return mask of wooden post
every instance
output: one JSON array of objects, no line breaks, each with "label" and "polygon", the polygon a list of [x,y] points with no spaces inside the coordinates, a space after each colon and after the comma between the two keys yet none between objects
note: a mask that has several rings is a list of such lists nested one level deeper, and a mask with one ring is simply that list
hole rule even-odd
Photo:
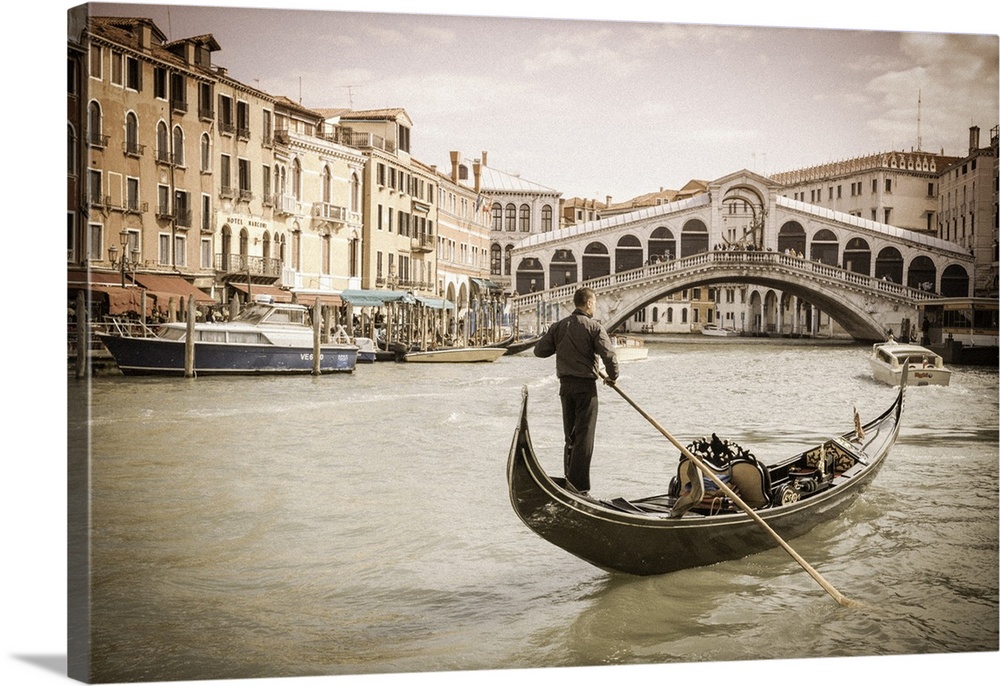
[{"label": "wooden post", "polygon": [[77,293],[75,310],[76,324],[76,342],[75,375],[77,379],[85,378],[88,374],[89,352],[89,327],[84,292],[81,288]]},{"label": "wooden post", "polygon": [[312,373],[315,375],[321,375],[321,348],[320,344],[321,338],[321,324],[320,320],[321,314],[320,298],[316,297],[313,308],[313,368]]},{"label": "wooden post", "polygon": [[195,303],[194,298],[188,298],[188,304],[186,327],[185,352],[184,372],[185,378],[193,378],[195,374]]}]

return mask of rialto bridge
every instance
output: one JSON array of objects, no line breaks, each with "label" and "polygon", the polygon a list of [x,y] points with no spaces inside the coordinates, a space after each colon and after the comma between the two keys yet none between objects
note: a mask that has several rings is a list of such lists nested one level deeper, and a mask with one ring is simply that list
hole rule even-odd
[{"label": "rialto bridge", "polygon": [[773,181],[744,170],[711,182],[707,193],[688,199],[531,236],[516,244],[510,254],[514,295],[511,302],[521,321],[535,318],[542,310],[564,314],[572,310],[572,294],[583,284],[598,292],[597,317],[611,332],[637,311],[683,289],[726,284],[754,284],[776,291],[765,299],[763,317],[781,331],[800,330],[800,318],[811,306],[827,314],[858,341],[883,340],[885,332],[907,321],[918,324],[919,303],[932,298],[969,296],[974,258],[955,243],[785,198]]}]

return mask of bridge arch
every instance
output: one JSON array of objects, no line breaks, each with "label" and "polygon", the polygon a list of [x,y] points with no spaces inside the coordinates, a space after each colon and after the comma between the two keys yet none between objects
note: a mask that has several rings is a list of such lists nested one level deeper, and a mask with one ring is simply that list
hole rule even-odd
[{"label": "bridge arch", "polygon": [[820,229],[814,233],[812,240],[809,257],[814,261],[833,266],[839,264],[839,241],[836,235],[832,230],[826,229]]},{"label": "bridge arch", "polygon": [[784,223],[779,230],[777,247],[779,252],[792,252],[797,255],[806,255],[806,232],[802,225],[797,221],[792,220]]},{"label": "bridge arch", "polygon": [[680,257],[686,257],[708,251],[709,247],[709,234],[708,229],[704,222],[700,219],[694,218],[687,221],[683,226],[681,233],[681,240]]},{"label": "bridge arch", "polygon": [[616,246],[615,255],[615,272],[622,272],[637,268],[642,266],[644,261],[642,243],[634,234],[624,234],[619,239]]},{"label": "bridge arch", "polygon": [[611,265],[610,254],[606,245],[600,242],[596,241],[588,244],[585,248],[582,260],[582,279],[587,280],[611,274]]}]

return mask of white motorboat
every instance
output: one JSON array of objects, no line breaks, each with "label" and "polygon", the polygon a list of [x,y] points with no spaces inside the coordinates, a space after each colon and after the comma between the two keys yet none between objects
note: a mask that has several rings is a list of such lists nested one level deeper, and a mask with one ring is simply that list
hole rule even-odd
[{"label": "white motorboat", "polygon": [[874,377],[877,381],[891,385],[899,385],[904,364],[908,366],[908,385],[915,386],[939,385],[944,386],[949,385],[952,371],[944,365],[941,356],[926,348],[915,344],[900,343],[891,338],[886,342],[873,344],[869,360]]},{"label": "white motorboat", "polygon": [[611,335],[612,344],[615,350],[618,361],[623,362],[641,360],[647,359],[649,351],[642,339],[635,338],[621,335]]},{"label": "white motorboat", "polygon": [[735,329],[727,327],[723,327],[713,324],[709,324],[701,327],[701,333],[706,336],[723,337],[734,337],[739,335]]}]

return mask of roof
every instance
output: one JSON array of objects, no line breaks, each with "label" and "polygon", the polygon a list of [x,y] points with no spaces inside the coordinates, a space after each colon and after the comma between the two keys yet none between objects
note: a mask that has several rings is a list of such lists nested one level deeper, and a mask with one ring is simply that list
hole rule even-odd
[{"label": "roof", "polygon": [[[519,174],[507,172],[481,164],[481,187],[484,192],[518,192],[560,195],[559,191],[531,181],[521,178]],[[464,160],[465,164],[472,166],[472,160]]]}]

